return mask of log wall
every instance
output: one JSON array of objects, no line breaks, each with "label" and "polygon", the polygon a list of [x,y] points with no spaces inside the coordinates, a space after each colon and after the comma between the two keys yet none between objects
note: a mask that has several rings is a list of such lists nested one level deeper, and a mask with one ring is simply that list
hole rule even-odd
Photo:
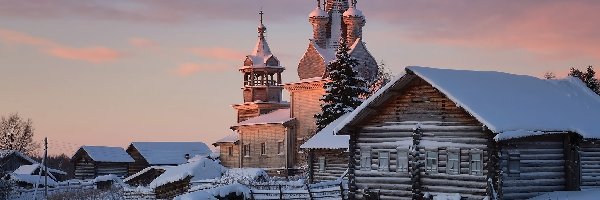
[{"label": "log wall", "polygon": [[595,140],[590,141],[585,141],[581,143],[580,151],[581,167],[581,189],[600,188],[600,142]]},{"label": "log wall", "polygon": [[[312,157],[311,161],[312,161],[309,165],[311,168],[310,173],[311,171],[312,182],[319,182],[335,180],[342,176],[348,167],[348,153],[346,149],[312,149],[310,153]],[[320,171],[320,159],[322,156],[325,160],[325,171]]]},{"label": "log wall", "polygon": [[[283,169],[286,167],[285,144],[286,127],[280,124],[271,124],[267,125],[242,126],[238,128],[240,135],[240,141],[242,146],[250,143],[250,155],[246,156],[241,151],[242,163],[242,167],[254,167],[270,169],[269,168]],[[277,153],[278,142],[284,142],[281,155]],[[261,143],[266,143],[266,155],[261,155]],[[239,149],[243,151],[243,147]]]},{"label": "log wall", "polygon": [[84,155],[78,158],[74,163],[74,178],[77,179],[82,179],[80,180],[94,178],[96,177],[96,168],[95,164],[87,154],[84,154]]},{"label": "log wall", "polygon": [[[502,170],[501,178],[502,184],[501,196],[506,200],[517,199],[527,199],[548,192],[566,190],[566,181],[564,170],[565,170],[564,143],[564,135],[559,134],[553,135],[545,135],[505,141],[501,143],[501,147],[500,166]],[[512,173],[509,164],[511,159],[515,161],[519,165],[517,173]],[[519,159],[513,159],[517,156]]]},{"label": "log wall", "polygon": [[134,163],[131,163],[129,167],[128,175],[132,175],[150,166],[149,164],[137,149],[132,145],[130,145],[126,150],[127,153],[134,159]]},{"label": "log wall", "polygon": [[112,163],[100,162],[96,162],[96,175],[99,176],[107,175],[112,174],[117,176],[118,177],[123,178],[127,176],[128,174],[128,163]]},{"label": "log wall", "polygon": [[[375,108],[375,112],[350,134],[351,140],[355,144],[350,144],[354,159],[350,166],[354,166],[349,177],[353,178],[355,185],[350,185],[351,194],[360,199],[364,195],[360,192],[366,189],[379,191],[382,199],[413,199],[413,182],[417,181],[418,190],[425,192],[460,193],[467,199],[483,199],[487,194],[487,180],[488,174],[487,167],[494,164],[489,158],[488,146],[493,136],[483,130],[482,125],[473,117],[423,80],[417,78],[395,96],[382,105]],[[410,170],[421,174],[418,180],[411,180],[410,172],[398,172],[397,165],[398,150],[408,152],[413,139],[412,135],[417,123],[422,124],[421,150],[415,153],[417,162],[425,162],[427,151],[438,153],[438,165],[437,172],[425,172],[425,169],[414,169]],[[460,153],[460,167],[459,174],[451,175],[446,173],[447,151],[449,147],[457,149]],[[481,152],[483,157],[482,173],[477,175],[470,175],[469,164],[471,151]],[[361,170],[361,148],[371,148],[371,170]],[[389,170],[380,170],[378,155],[381,151],[389,152]]]},{"label": "log wall", "polygon": [[[240,167],[239,163],[240,153],[240,146],[233,143],[221,143],[219,144],[220,152],[220,160],[222,165],[228,168],[238,168]],[[229,154],[229,149],[232,148],[232,155]]]}]

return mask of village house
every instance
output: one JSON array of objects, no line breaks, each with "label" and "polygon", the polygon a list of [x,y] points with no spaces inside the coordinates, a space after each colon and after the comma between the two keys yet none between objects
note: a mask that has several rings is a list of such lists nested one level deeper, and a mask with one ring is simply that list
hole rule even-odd
[{"label": "village house", "polygon": [[[340,44],[340,39],[345,38],[348,42],[351,56],[359,61],[359,66],[355,66],[359,75],[367,80],[373,80],[377,74],[378,66],[375,60],[366,47],[362,37],[362,29],[366,21],[361,11],[356,8],[356,1],[352,2],[345,0],[327,0],[320,3],[309,15],[309,21],[313,27],[313,36],[309,41],[308,47],[298,65],[298,73],[299,81],[282,84],[281,73],[284,69],[271,51],[266,40],[266,28],[263,23],[261,11],[261,20],[258,29],[258,42],[251,54],[246,57],[242,66],[239,70],[243,73],[243,95],[244,103],[233,105],[237,112],[237,123],[230,128],[240,134],[233,144],[230,140],[214,143],[221,148],[220,157],[229,160],[223,163],[227,167],[258,167],[267,169],[271,175],[289,175],[300,173],[307,164],[307,154],[299,147],[314,135],[317,127],[314,115],[321,111],[321,103],[320,99],[325,93],[323,86],[328,81],[326,67],[329,62],[335,60],[335,53]],[[290,92],[290,103],[281,100],[281,93],[284,88]],[[238,158],[238,162],[233,161],[233,157]],[[237,147],[237,151],[228,149]],[[346,150],[338,150],[340,154]]]},{"label": "village house", "polygon": [[201,142],[132,142],[125,151],[136,161],[129,166],[128,174],[132,175],[150,166],[175,166],[181,164],[187,163],[187,160],[197,155],[207,156],[211,154],[212,152],[207,145]]},{"label": "village house", "polygon": [[[23,165],[21,166],[12,173],[14,174],[33,175],[37,175],[46,176],[46,174],[48,174],[49,177],[55,181],[62,181],[66,180],[67,173],[63,171],[47,167],[47,168],[43,165],[37,163],[35,164],[27,165]],[[46,173],[46,169],[47,169],[49,173]]]},{"label": "village house", "polygon": [[0,175],[3,173],[7,174],[12,172],[19,168],[20,166],[25,165],[29,165],[38,163],[29,157],[18,151],[12,150],[0,150]]},{"label": "village house", "polygon": [[225,173],[226,169],[216,161],[204,156],[196,156],[185,163],[172,167],[164,168],[165,171],[159,176],[154,179],[148,186],[153,189],[157,199],[171,199],[188,191],[195,181],[219,178]]},{"label": "village house", "polygon": [[241,167],[240,162],[240,157],[239,134],[235,131],[230,134],[224,138],[220,139],[213,143],[213,146],[220,148],[220,155],[219,157],[222,165],[231,168],[237,168]]},{"label": "village house", "polygon": [[546,80],[529,76],[495,72],[441,69],[421,67],[406,67],[406,74],[396,78],[367,100],[347,117],[333,131],[336,135],[350,135],[349,150],[351,157],[348,174],[351,198],[362,199],[366,193],[378,196],[382,199],[417,199],[428,193],[458,193],[465,199],[479,199],[496,196],[500,199],[526,199],[551,191],[576,190],[600,187],[600,178],[598,158],[600,146],[595,143],[600,136],[600,109],[600,98],[576,78],[560,80]]},{"label": "village house", "polygon": [[128,176],[128,169],[130,164],[133,164],[134,160],[123,148],[119,147],[93,146],[81,146],[72,157],[71,161],[74,165],[74,179],[92,179],[101,176],[112,174],[122,178]]}]

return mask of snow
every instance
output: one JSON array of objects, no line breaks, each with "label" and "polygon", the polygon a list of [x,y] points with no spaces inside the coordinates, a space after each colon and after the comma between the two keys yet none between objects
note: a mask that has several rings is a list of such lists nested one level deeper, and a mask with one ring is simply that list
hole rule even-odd
[{"label": "snow", "polygon": [[201,142],[132,142],[131,145],[137,149],[147,162],[151,165],[173,165],[182,164],[187,162],[185,155],[187,154],[191,157],[198,155],[208,155],[212,152],[207,145]]},{"label": "snow", "polygon": [[[496,140],[502,140],[519,137],[560,132],[576,132],[585,138],[600,139],[600,119],[589,116],[600,116],[600,97],[587,88],[582,82],[574,78],[570,78],[558,80],[547,80],[525,75],[517,75],[501,72],[440,69],[414,66],[407,67],[407,71],[411,71],[429,83],[485,125],[488,129],[497,134]],[[399,76],[386,85],[375,94],[369,98],[339,125],[335,128],[334,133],[338,132],[345,126],[352,121],[376,99],[381,98],[391,87],[395,87],[406,76]]]},{"label": "snow", "polygon": [[149,184],[149,188],[155,188],[164,185],[168,183],[174,182],[185,179],[186,177],[191,176],[191,181],[203,180],[208,179],[212,179],[220,177],[225,172],[225,168],[216,161],[206,158],[204,158],[197,161],[192,162],[179,165],[171,168],[167,168],[165,172],[158,177]]},{"label": "snow", "polygon": [[217,182],[224,184],[230,184],[238,182],[245,183],[249,183],[255,181],[263,180],[269,177],[268,176],[268,175],[264,169],[258,168],[231,168],[233,169],[228,169],[223,175]]},{"label": "snow", "polygon": [[[25,174],[34,175],[34,172],[42,165],[35,163],[37,164],[27,165],[22,165],[13,172],[13,173],[18,174]],[[50,173],[50,175],[48,175],[54,179],[56,179],[53,174],[57,174],[66,175],[67,173],[60,170],[53,169],[51,168],[47,168]]]},{"label": "snow", "polygon": [[433,197],[432,200],[461,200],[461,195],[457,193],[425,193],[424,196],[429,198]]},{"label": "snow", "polygon": [[317,133],[303,144],[301,146],[302,149],[347,149],[348,147],[349,135],[334,135],[333,129],[339,125],[344,119],[350,115],[348,112],[332,122]]},{"label": "snow", "polygon": [[293,118],[290,117],[290,109],[279,109],[266,114],[265,114],[252,118],[246,120],[234,125],[234,127],[243,126],[262,124],[282,124],[291,121]]},{"label": "snow", "polygon": [[134,162],[133,158],[128,154],[126,152],[123,148],[119,147],[94,146],[82,146],[81,149],[83,149],[89,155],[91,159],[97,162],[110,162],[125,163]]},{"label": "snow", "polygon": [[352,16],[353,17],[362,17],[364,16],[362,12],[363,11],[361,11],[354,7],[350,7],[348,10],[343,13],[343,16],[348,17]]},{"label": "snow", "polygon": [[139,176],[153,169],[160,169],[165,170],[172,167],[173,166],[149,166],[151,167],[147,167],[140,171],[122,180],[125,182],[126,182]]},{"label": "snow", "polygon": [[309,18],[315,17],[316,18],[327,18],[329,17],[328,13],[319,7],[317,7],[309,14]]},{"label": "snow", "polygon": [[221,186],[209,189],[192,192],[181,195],[174,198],[174,200],[187,200],[210,199],[217,199],[214,197],[224,197],[230,194],[234,193],[239,196],[243,196],[249,198],[250,196],[250,189],[247,187],[238,183],[229,185]]},{"label": "snow", "polygon": [[547,193],[544,194],[536,197],[531,198],[528,200],[594,200],[598,199],[598,198],[600,194],[600,190],[595,189],[597,190],[574,191],[559,191]]},{"label": "snow", "polygon": [[[36,185],[36,183],[40,185],[44,185],[45,180],[43,176],[27,174],[15,174],[13,172],[10,176],[11,180],[28,183],[34,185]],[[50,186],[54,187],[58,185],[56,181],[54,180],[53,180],[49,175],[47,180],[48,182],[48,186]]]},{"label": "snow", "polygon": [[239,141],[239,133],[236,132],[232,132],[232,133],[223,138],[216,141],[215,144],[220,143],[234,143],[238,141]]}]

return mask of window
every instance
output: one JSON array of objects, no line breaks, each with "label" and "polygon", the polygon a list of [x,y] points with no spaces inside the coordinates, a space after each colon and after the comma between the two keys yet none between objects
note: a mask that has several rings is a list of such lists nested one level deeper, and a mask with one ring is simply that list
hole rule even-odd
[{"label": "window", "polygon": [[389,158],[390,152],[385,151],[381,151],[380,150],[378,159],[379,161],[379,171],[389,171]]},{"label": "window", "polygon": [[250,155],[250,144],[246,144],[244,145],[243,146],[243,153],[244,157],[249,157]]},{"label": "window", "polygon": [[448,159],[446,167],[446,173],[449,174],[460,174],[460,149],[453,149],[449,148],[448,151],[447,157]]},{"label": "window", "polygon": [[520,173],[520,153],[517,151],[509,151],[508,154],[508,171],[509,175],[519,175]]},{"label": "window", "polygon": [[261,143],[261,155],[266,155],[266,143]]},{"label": "window", "polygon": [[408,154],[406,150],[399,148],[397,148],[397,167],[396,171],[399,172],[407,172],[408,170]]},{"label": "window", "polygon": [[228,147],[228,154],[229,156],[233,156],[233,146],[229,146],[231,147]]},{"label": "window", "polygon": [[470,154],[470,174],[475,175],[481,175],[482,173],[482,153],[480,152],[475,152]]},{"label": "window", "polygon": [[371,148],[369,147],[362,147],[361,150],[361,170],[366,171],[370,171],[371,169]]},{"label": "window", "polygon": [[304,143],[304,139],[302,138],[297,138],[297,145],[298,153],[304,153],[302,149],[299,147]]},{"label": "window", "polygon": [[436,152],[426,152],[426,171],[428,172],[435,173],[437,172],[438,158],[438,153]]},{"label": "window", "polygon": [[325,172],[325,157],[319,157],[319,172]]},{"label": "window", "polygon": [[279,141],[277,144],[277,151],[278,155],[282,155],[284,154],[283,151],[283,141]]}]

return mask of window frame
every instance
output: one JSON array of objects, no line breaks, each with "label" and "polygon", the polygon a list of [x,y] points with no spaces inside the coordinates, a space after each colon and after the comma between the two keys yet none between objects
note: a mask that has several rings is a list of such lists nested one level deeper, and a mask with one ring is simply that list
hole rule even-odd
[{"label": "window frame", "polygon": [[[446,173],[452,175],[457,175],[461,174],[460,168],[461,158],[460,149],[458,148],[448,148],[447,151]],[[452,164],[455,168],[453,169],[449,168]],[[451,158],[451,157],[455,157],[456,158]]]},{"label": "window frame", "polygon": [[[438,173],[439,162],[439,155],[437,151],[426,151],[426,158],[425,169],[427,173]],[[430,164],[431,162],[431,167],[429,166]]]},{"label": "window frame", "polygon": [[389,171],[390,161],[390,152],[388,151],[379,151],[378,154],[378,171]]},{"label": "window frame", "polygon": [[266,156],[267,154],[266,146],[266,142],[264,142],[260,144],[261,146],[260,145],[260,150],[261,156]]},{"label": "window frame", "polygon": [[228,156],[233,156],[233,146],[230,146],[227,148],[228,152]]},{"label": "window frame", "polygon": [[[396,172],[408,172],[409,167],[408,156],[408,150],[400,147],[399,146],[396,150],[397,154],[396,161]],[[405,166],[401,168],[400,166]],[[403,164],[405,165],[402,165]]]},{"label": "window frame", "polygon": [[249,142],[248,144],[244,144],[243,147],[243,156],[246,157],[250,157],[251,150],[251,146]]},{"label": "window frame", "polygon": [[[520,162],[521,158],[520,157],[520,152],[517,150],[509,150],[507,153],[507,173],[511,176],[520,176],[520,171],[521,173],[520,167],[521,163]],[[515,165],[516,163],[516,167]]]},{"label": "window frame", "polygon": [[319,166],[319,167],[318,171],[320,172],[324,172],[326,171],[325,167],[326,169],[326,158],[323,156],[322,156],[318,158]]},{"label": "window frame", "polygon": [[360,157],[361,155],[360,163],[360,167],[361,171],[371,171],[372,160],[371,155],[371,147],[361,147],[360,150]]},{"label": "window frame", "polygon": [[285,155],[283,154],[284,150],[283,152],[284,142],[282,141],[278,141],[277,144],[277,154],[280,155]]},{"label": "window frame", "polygon": [[[484,152],[480,150],[471,150],[469,153],[469,174],[472,175],[483,175],[483,162]],[[479,156],[478,158],[479,160],[474,159],[474,155],[478,155]],[[478,169],[475,168],[480,168]]]}]

